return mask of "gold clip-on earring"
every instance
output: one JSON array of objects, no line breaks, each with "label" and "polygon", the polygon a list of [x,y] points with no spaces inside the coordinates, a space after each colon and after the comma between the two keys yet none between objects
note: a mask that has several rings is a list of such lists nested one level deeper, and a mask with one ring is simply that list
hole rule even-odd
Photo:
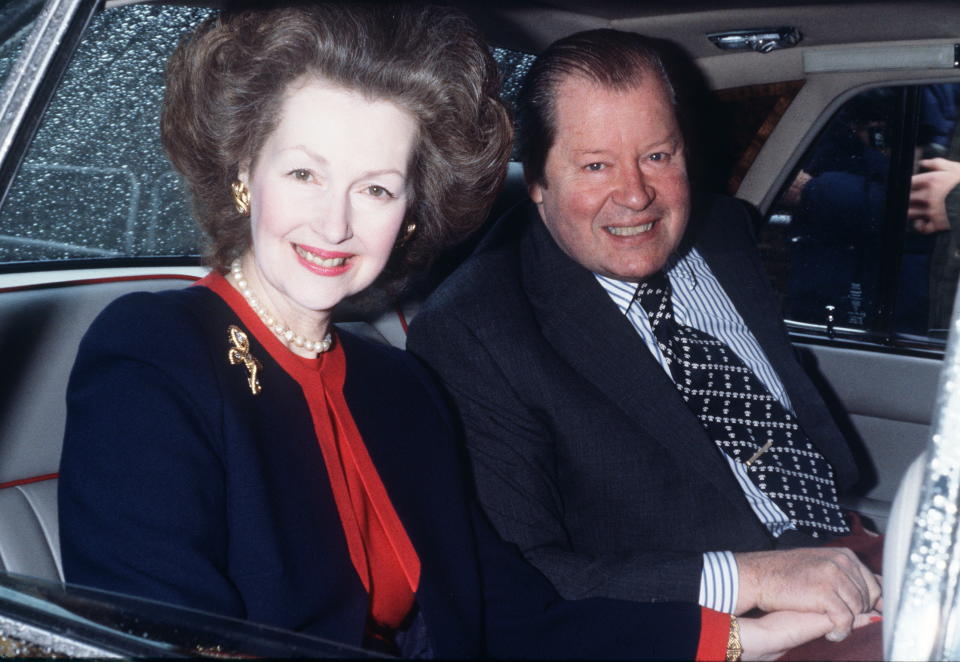
[{"label": "gold clip-on earring", "polygon": [[250,211],[250,194],[249,190],[245,184],[239,180],[235,180],[231,186],[232,195],[236,210],[240,215],[245,216],[249,215]]}]

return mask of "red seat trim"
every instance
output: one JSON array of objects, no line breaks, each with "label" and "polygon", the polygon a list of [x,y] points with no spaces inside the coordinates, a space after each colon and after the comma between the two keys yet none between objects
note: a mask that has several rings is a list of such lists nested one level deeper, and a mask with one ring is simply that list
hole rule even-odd
[{"label": "red seat trim", "polygon": [[59,473],[52,473],[50,474],[42,475],[33,477],[15,480],[3,483],[0,483],[0,489],[10,488],[22,485],[45,481],[59,478]]}]

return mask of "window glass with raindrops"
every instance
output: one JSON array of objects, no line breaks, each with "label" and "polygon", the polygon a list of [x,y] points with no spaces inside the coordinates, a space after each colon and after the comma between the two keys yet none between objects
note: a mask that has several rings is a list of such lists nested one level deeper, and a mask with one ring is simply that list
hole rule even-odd
[{"label": "window glass with raindrops", "polygon": [[[47,111],[0,212],[0,264],[11,263],[138,258],[194,258],[202,252],[202,235],[192,217],[187,192],[164,154],[158,133],[165,64],[180,38],[214,10],[181,6],[136,5],[115,7],[96,14]],[[0,35],[0,81],[5,79],[22,47],[40,2],[0,8],[0,13],[18,11],[16,27]],[[493,49],[504,81],[504,96],[509,105],[534,57],[502,49]]]}]

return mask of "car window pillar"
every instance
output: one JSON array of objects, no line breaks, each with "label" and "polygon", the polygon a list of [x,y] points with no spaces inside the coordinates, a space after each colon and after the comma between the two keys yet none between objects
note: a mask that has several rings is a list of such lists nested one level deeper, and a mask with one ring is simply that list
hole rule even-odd
[{"label": "car window pillar", "polygon": [[899,89],[899,111],[892,118],[897,125],[891,133],[899,138],[893,149],[891,156],[883,229],[880,235],[880,255],[879,264],[884,266],[878,271],[876,323],[874,329],[879,335],[878,341],[890,346],[896,333],[894,318],[901,281],[901,260],[907,229],[907,215],[912,177],[915,163],[915,150],[919,117],[919,95],[917,86],[906,86]]},{"label": "car window pillar", "polygon": [[960,659],[960,608],[960,481],[960,333],[960,306],[955,302],[943,370],[941,376],[916,513],[912,513],[913,526],[898,598],[887,618],[893,629],[886,651],[886,660],[930,660]]},{"label": "car window pillar", "polygon": [[0,92],[0,207],[3,202],[29,143],[84,30],[100,4],[98,0],[48,0],[41,10],[19,57]]}]

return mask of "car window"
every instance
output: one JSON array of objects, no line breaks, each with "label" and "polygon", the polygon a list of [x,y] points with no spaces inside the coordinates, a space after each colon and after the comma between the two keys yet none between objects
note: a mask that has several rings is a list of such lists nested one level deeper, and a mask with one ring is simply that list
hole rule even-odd
[{"label": "car window", "polygon": [[498,65],[501,78],[501,97],[511,108],[518,94],[524,78],[537,57],[531,54],[499,47],[491,48],[491,52]]},{"label": "car window", "polygon": [[[515,102],[523,82],[524,78],[535,60],[537,56],[517,51],[498,47],[491,49],[492,54],[498,65],[501,78],[501,97],[515,118]],[[519,157],[516,151],[516,143],[514,143],[514,151],[511,157],[511,161],[518,161]]]},{"label": "car window", "polygon": [[[0,263],[14,263],[142,257],[183,257],[192,259],[200,253],[201,236],[192,217],[186,192],[163,152],[158,131],[165,63],[182,35],[211,13],[209,9],[176,6],[138,5],[108,9],[95,16],[51,103],[0,212]],[[502,72],[505,99],[510,103],[534,57],[528,54],[497,48],[493,53]],[[28,29],[24,26],[7,34],[0,51],[0,75],[6,74]],[[14,11],[12,3],[0,6],[0,26],[8,15],[23,24],[28,14]]]},{"label": "car window", "polygon": [[42,5],[42,0],[7,0],[0,3],[0,83],[5,82],[11,71],[13,64],[20,54],[35,19]]},{"label": "car window", "polygon": [[358,648],[313,636],[112,592],[0,572],[0,653],[5,657],[56,658],[111,658],[193,657],[239,659],[262,658],[307,658],[360,659],[381,657]]},{"label": "car window", "polygon": [[[942,347],[960,269],[960,253],[950,227],[933,228],[923,219],[910,218],[908,211],[912,186],[915,190],[924,179],[922,173],[931,169],[928,157],[943,157],[953,162],[960,161],[960,142],[956,134],[960,84],[879,87],[859,92],[838,108],[807,150],[768,212],[761,243],[769,273],[783,297],[786,318],[801,328],[891,345]],[[960,200],[956,200],[954,214],[960,211]]]},{"label": "car window", "polygon": [[199,237],[178,177],[173,173],[160,145],[158,128],[165,62],[182,34],[209,13],[209,9],[139,5],[106,10],[95,17],[48,110],[0,212],[0,262],[131,256],[196,255]]}]

